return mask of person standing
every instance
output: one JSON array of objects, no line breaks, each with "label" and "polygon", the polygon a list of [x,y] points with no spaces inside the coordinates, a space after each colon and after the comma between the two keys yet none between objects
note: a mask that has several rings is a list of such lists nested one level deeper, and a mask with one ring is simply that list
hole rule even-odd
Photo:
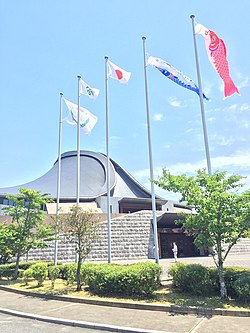
[{"label": "person standing", "polygon": [[173,243],[173,248],[172,249],[175,261],[176,263],[177,261],[178,248],[177,245],[174,241]]}]

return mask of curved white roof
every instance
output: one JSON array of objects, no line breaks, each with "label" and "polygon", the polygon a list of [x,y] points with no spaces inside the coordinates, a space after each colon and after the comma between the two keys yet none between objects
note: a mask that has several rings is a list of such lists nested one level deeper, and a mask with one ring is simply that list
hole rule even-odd
[{"label": "curved white roof", "polygon": [[[107,194],[107,158],[104,154],[90,151],[80,151],[80,200],[90,200]],[[151,198],[150,192],[141,185],[124,169],[111,159],[110,162],[110,189],[112,197],[143,198]],[[77,151],[70,151],[61,155],[61,179],[60,200],[75,200],[76,196]],[[47,193],[51,198],[56,198],[57,194],[58,159],[48,172],[36,180],[17,186],[4,188],[0,188],[0,195],[2,196],[6,193],[10,194],[11,193],[15,194],[18,193],[18,189],[21,187],[39,190],[43,193]]]}]

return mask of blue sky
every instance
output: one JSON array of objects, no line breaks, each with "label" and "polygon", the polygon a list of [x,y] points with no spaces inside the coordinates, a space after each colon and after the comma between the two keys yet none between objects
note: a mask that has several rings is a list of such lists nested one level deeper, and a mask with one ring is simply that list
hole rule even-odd
[{"label": "blue sky", "polygon": [[[231,75],[242,96],[234,95],[223,101],[222,81],[208,61],[202,36],[197,34],[197,41],[202,79],[203,91],[211,100],[205,103],[205,107],[212,171],[222,170],[247,176],[246,183],[250,186],[250,111],[249,22],[250,2],[246,0],[238,2],[231,0],[213,1],[166,1],[128,0],[90,1],[78,0],[8,1],[0,0],[0,90],[1,94],[0,103],[1,116],[0,127],[1,152],[0,175],[0,187],[18,185],[35,179],[49,170],[57,158],[58,148],[59,92],[63,92],[65,98],[77,104],[77,75],[80,74],[87,83],[101,90],[99,97],[93,101],[82,95],[80,104],[98,117],[98,121],[90,136],[81,134],[81,149],[105,153],[105,99],[104,56],[108,55],[112,62],[132,73],[129,85],[123,85],[109,79],[110,156],[128,171],[142,184],[149,187],[149,169],[143,64],[142,35],[147,37],[147,51],[149,55],[162,58],[197,82],[191,21],[190,15],[195,13],[197,22],[216,32],[226,44]],[[164,166],[175,174],[191,172],[206,166],[199,98],[195,93],[180,87],[166,78],[153,67],[148,67],[148,75],[153,161],[155,178]],[[76,149],[76,127],[63,123],[62,152]],[[169,199],[177,197],[157,189],[156,192]],[[63,117],[67,116],[67,108],[63,105]]]}]

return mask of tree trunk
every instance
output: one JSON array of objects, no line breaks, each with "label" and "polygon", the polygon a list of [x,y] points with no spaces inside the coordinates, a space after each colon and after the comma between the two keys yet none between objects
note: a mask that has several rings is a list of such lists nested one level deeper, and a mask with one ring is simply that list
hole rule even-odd
[{"label": "tree trunk", "polygon": [[18,252],[16,259],[15,272],[14,270],[13,280],[16,280],[18,276],[19,269],[20,255]]},{"label": "tree trunk", "polygon": [[221,299],[226,299],[227,297],[227,290],[224,277],[223,267],[221,266],[222,267],[218,267],[219,277],[220,291]]},{"label": "tree trunk", "polygon": [[219,281],[220,287],[220,291],[221,299],[226,299],[227,297],[227,290],[224,277],[223,261],[222,257],[222,253],[221,246],[219,246],[218,249],[218,264],[217,268],[218,268]]},{"label": "tree trunk", "polygon": [[80,255],[79,254],[77,265],[77,271],[76,275],[77,287],[76,291],[80,291],[82,290],[81,285],[82,287],[81,278],[81,269],[82,259]]}]

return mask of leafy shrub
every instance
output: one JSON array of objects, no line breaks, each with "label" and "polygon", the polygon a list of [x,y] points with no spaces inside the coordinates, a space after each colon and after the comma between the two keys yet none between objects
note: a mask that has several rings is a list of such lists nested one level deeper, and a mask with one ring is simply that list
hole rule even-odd
[{"label": "leafy shrub", "polygon": [[[242,273],[246,272],[246,270],[242,268],[238,267],[225,267],[224,272],[224,276],[227,289],[228,296],[235,297],[237,297],[237,293],[235,291],[234,284],[235,282],[239,277]],[[218,282],[218,278],[217,276],[217,280]],[[249,271],[250,273],[250,270]]]},{"label": "leafy shrub", "polygon": [[181,291],[190,293],[196,295],[206,295],[210,294],[214,292],[216,288],[216,282],[212,279],[212,275],[209,268],[203,266],[199,264],[186,264],[178,263],[172,266],[171,266],[168,272],[173,278],[173,285]]},{"label": "leafy shrub", "polygon": [[38,286],[42,286],[44,281],[45,281],[48,276],[48,267],[46,263],[38,263],[36,264],[31,266],[30,268],[32,271],[32,277],[38,282]]},{"label": "leafy shrub", "polygon": [[62,264],[58,264],[57,267],[59,269],[58,278],[63,279],[64,279],[64,265]]},{"label": "leafy shrub", "polygon": [[59,277],[60,271],[60,267],[56,266],[49,266],[48,269],[48,274],[50,281],[51,279],[52,288],[54,288],[55,282],[55,280]]},{"label": "leafy shrub", "polygon": [[12,277],[14,274],[15,268],[11,268],[7,267],[6,268],[2,267],[0,269],[0,278],[8,278],[8,279],[12,278]]},{"label": "leafy shrub", "polygon": [[25,270],[25,272],[24,270],[22,274],[23,280],[26,286],[27,284],[28,286],[29,281],[31,280],[33,276],[32,275],[33,271],[32,273],[32,268],[29,268]]},{"label": "leafy shrub", "polygon": [[76,279],[77,265],[76,263],[68,263],[70,264],[65,264],[63,270],[63,278],[66,280],[67,284],[68,285],[73,284],[73,283],[75,280]]},{"label": "leafy shrub", "polygon": [[140,295],[144,294],[151,295],[158,287],[160,283],[160,276],[161,270],[160,265],[153,263],[136,263],[138,264],[127,265],[105,264],[83,264],[81,270],[82,280],[88,285],[90,290],[95,293],[103,294],[116,293],[114,294]]},{"label": "leafy shrub", "polygon": [[[14,262],[11,263],[3,264],[0,265],[0,278],[4,277],[11,278],[12,278],[13,275],[15,270],[16,263]],[[28,269],[30,267],[35,264],[40,263],[42,262],[40,261],[21,261],[19,264],[19,274],[20,272],[20,271]],[[48,261],[43,261],[43,263],[46,263],[49,267],[49,265],[53,265],[53,262]],[[20,277],[20,274],[19,275]]]},{"label": "leafy shrub", "polygon": [[250,299],[250,272],[243,272],[239,274],[238,278],[234,281],[233,286],[236,297],[240,299],[245,301],[249,301]]}]

